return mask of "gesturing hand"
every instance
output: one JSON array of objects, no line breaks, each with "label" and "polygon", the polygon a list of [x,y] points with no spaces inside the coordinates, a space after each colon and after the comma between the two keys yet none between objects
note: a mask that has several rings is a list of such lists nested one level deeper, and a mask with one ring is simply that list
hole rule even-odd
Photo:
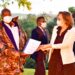
[{"label": "gesturing hand", "polygon": [[53,47],[49,44],[44,44],[46,45],[40,45],[38,49],[39,50],[45,51],[46,50],[51,50],[49,49]]}]

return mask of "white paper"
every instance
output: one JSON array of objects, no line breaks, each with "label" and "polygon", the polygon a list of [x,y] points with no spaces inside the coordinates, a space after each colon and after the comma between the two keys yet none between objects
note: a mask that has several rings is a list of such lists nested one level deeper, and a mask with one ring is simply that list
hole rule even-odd
[{"label": "white paper", "polygon": [[32,54],[37,51],[37,49],[41,43],[41,41],[38,41],[33,39],[29,39],[29,41],[27,43],[26,47],[24,49],[24,53],[27,54]]}]

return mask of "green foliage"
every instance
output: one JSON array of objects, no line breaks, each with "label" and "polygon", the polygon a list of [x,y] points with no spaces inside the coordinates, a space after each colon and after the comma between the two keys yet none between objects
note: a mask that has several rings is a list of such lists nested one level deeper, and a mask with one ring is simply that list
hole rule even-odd
[{"label": "green foliage", "polygon": [[19,7],[23,6],[21,7],[27,7],[28,10],[31,10],[31,2],[27,1],[29,0],[1,0],[0,5],[0,7],[7,8],[8,5],[13,4],[14,4],[15,1],[17,2]]},{"label": "green foliage", "polygon": [[26,68],[35,68],[35,61],[33,59],[29,58],[28,57],[24,66]]},{"label": "green foliage", "polygon": [[18,6],[21,7],[21,6],[25,7],[25,6],[29,9],[27,10],[31,10],[31,3],[29,1],[25,0],[15,0],[18,2]]},{"label": "green foliage", "polygon": [[[34,61],[33,59],[29,57],[29,58],[26,59],[26,63],[24,65],[25,68],[33,68],[34,69],[36,65],[35,59]],[[48,60],[47,60],[46,59],[45,64],[46,70],[48,70]],[[48,59],[48,56],[47,58]]]},{"label": "green foliage", "polygon": [[44,13],[39,15],[44,16],[46,21],[49,22],[51,17],[50,14],[48,14]]},{"label": "green foliage", "polygon": [[1,0],[0,7],[6,8],[9,4],[9,0]]},{"label": "green foliage", "polygon": [[74,19],[74,26],[75,24],[75,7],[70,7],[68,8],[69,12],[71,12]]},{"label": "green foliage", "polygon": [[[29,69],[25,68],[24,71],[23,75],[34,75],[35,69]],[[46,75],[48,75],[48,70],[46,70]]]},{"label": "green foliage", "polygon": [[23,75],[34,75],[35,70],[33,69],[29,69],[25,68],[24,71]]},{"label": "green foliage", "polygon": [[75,7],[70,7],[68,8],[69,12],[74,13],[75,13]]},{"label": "green foliage", "polygon": [[2,19],[1,14],[0,16],[0,22]]},{"label": "green foliage", "polygon": [[56,25],[56,18],[55,18],[50,21],[49,22],[47,26],[47,28],[50,34],[52,34],[53,27]]},{"label": "green foliage", "polygon": [[20,24],[26,32],[28,36],[28,39],[31,35],[32,29],[34,29],[36,26],[36,16],[34,15],[29,15],[31,14],[27,15],[27,18],[25,19],[23,19],[19,21],[20,23]]}]

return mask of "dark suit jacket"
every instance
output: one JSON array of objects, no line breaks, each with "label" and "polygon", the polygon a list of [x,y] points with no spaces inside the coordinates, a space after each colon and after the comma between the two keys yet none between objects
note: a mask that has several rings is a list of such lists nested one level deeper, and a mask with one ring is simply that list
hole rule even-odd
[{"label": "dark suit jacket", "polygon": [[[48,36],[47,32],[45,31],[46,32],[42,32],[42,31],[39,27],[35,27],[37,28],[33,29],[31,36],[31,38],[37,40],[41,41],[41,44],[45,44],[49,43]],[[42,51],[38,51],[36,52],[32,55],[31,56],[32,58],[36,60],[36,59],[39,54],[40,53],[44,53]]]}]

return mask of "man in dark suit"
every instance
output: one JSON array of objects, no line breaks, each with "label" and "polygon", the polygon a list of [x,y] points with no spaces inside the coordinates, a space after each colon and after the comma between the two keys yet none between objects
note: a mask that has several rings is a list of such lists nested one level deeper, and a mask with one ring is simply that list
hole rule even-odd
[{"label": "man in dark suit", "polygon": [[[44,17],[42,16],[40,17],[38,17],[37,20],[37,27],[34,29],[33,30],[31,36],[31,38],[37,40],[41,41],[41,44],[45,44],[49,43],[48,36],[46,29],[46,25],[47,25]],[[36,66],[35,75],[45,75],[45,53],[40,50],[36,52],[32,55],[31,56],[34,60],[35,58],[36,64]]]}]

